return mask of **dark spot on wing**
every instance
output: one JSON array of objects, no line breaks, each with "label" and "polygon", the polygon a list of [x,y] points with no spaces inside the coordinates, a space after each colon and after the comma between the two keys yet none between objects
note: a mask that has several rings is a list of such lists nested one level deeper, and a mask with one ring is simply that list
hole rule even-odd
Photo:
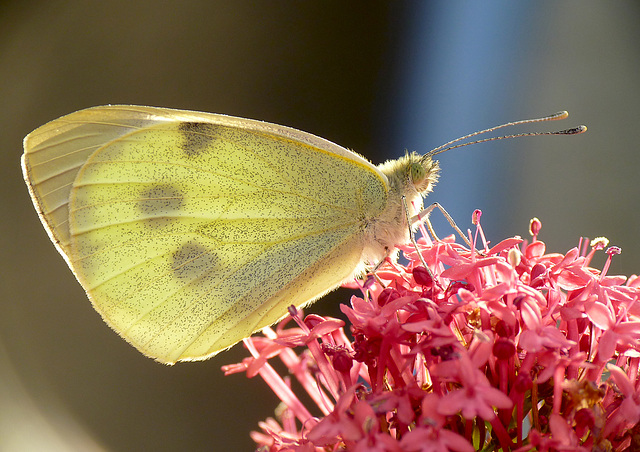
[{"label": "dark spot on wing", "polygon": [[183,122],[179,124],[178,129],[183,138],[179,148],[186,154],[191,157],[196,156],[207,149],[209,145],[216,135],[216,126],[208,123],[200,122]]},{"label": "dark spot on wing", "polygon": [[180,190],[170,184],[162,183],[149,186],[141,191],[138,203],[138,208],[150,227],[163,227],[169,224],[169,222],[177,216],[176,213],[179,212],[183,204],[183,196]]},{"label": "dark spot on wing", "polygon": [[216,254],[202,245],[194,242],[190,242],[185,244],[172,254],[171,259],[171,270],[176,277],[182,280],[187,280],[191,281],[199,278],[205,273],[210,271],[216,267],[218,259]]}]

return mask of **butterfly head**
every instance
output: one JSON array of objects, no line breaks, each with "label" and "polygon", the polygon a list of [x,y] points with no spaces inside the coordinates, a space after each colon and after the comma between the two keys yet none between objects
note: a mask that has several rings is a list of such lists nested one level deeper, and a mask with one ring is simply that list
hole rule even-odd
[{"label": "butterfly head", "polygon": [[396,191],[403,195],[410,197],[417,195],[425,196],[431,192],[438,179],[439,173],[439,163],[428,156],[422,156],[414,152],[411,153],[407,152],[404,156],[396,160],[388,161],[378,167],[387,176],[390,187],[390,191]]}]

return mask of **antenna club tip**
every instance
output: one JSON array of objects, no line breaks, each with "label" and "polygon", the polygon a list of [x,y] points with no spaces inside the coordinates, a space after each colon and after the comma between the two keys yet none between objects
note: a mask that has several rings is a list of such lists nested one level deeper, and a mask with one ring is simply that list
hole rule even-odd
[{"label": "antenna club tip", "polygon": [[554,120],[559,120],[566,119],[569,115],[568,111],[560,111],[550,116],[549,119]]},{"label": "antenna club tip", "polygon": [[587,131],[587,127],[583,125],[581,125],[576,127],[559,131],[548,133],[551,135],[574,135],[581,134]]},{"label": "antenna club tip", "polygon": [[573,134],[579,134],[583,133],[587,131],[587,127],[584,125],[580,125],[574,128],[566,130],[567,134],[575,135]]}]

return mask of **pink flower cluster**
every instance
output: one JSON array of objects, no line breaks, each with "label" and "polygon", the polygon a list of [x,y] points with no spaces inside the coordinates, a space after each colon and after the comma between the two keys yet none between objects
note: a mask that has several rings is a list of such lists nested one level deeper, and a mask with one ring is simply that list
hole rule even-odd
[{"label": "pink flower cluster", "polygon": [[[363,295],[340,307],[349,322],[350,338],[344,331],[344,321],[312,315],[302,318],[302,312],[292,307],[289,316],[274,329],[266,329],[263,337],[253,337],[244,341],[252,356],[237,364],[222,367],[226,374],[245,372],[249,378],[259,374],[282,401],[275,417],[260,423],[261,431],[251,433],[260,450],[269,451],[498,451],[640,451],[640,302],[640,277],[607,276],[611,257],[621,251],[615,247],[607,248],[608,259],[601,272],[588,266],[595,252],[604,249],[606,240],[585,241],[565,254],[546,253],[545,244],[536,238],[541,225],[535,218],[531,224],[532,242],[528,244],[516,236],[489,248],[478,223],[473,246],[480,239],[483,251],[477,252],[455,242],[453,237],[431,243],[424,232],[417,245],[400,248],[409,264],[385,263],[361,288]],[[269,363],[278,357],[289,372],[283,378]],[[308,409],[292,388],[305,393]]]}]

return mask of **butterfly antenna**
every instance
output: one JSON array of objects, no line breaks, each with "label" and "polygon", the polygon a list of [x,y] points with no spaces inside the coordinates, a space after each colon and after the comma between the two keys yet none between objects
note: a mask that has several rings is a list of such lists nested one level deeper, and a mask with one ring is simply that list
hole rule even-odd
[{"label": "butterfly antenna", "polygon": [[557,113],[539,118],[530,119],[511,122],[489,128],[466,135],[450,141],[433,149],[424,155],[425,158],[430,158],[436,155],[449,150],[474,144],[505,139],[535,136],[552,135],[574,135],[583,133],[587,130],[586,126],[582,125],[572,128],[558,131],[548,132],[535,132],[516,134],[487,138],[459,144],[454,144],[482,134],[490,133],[503,128],[512,126],[565,119],[569,116],[567,111],[562,111]]}]

